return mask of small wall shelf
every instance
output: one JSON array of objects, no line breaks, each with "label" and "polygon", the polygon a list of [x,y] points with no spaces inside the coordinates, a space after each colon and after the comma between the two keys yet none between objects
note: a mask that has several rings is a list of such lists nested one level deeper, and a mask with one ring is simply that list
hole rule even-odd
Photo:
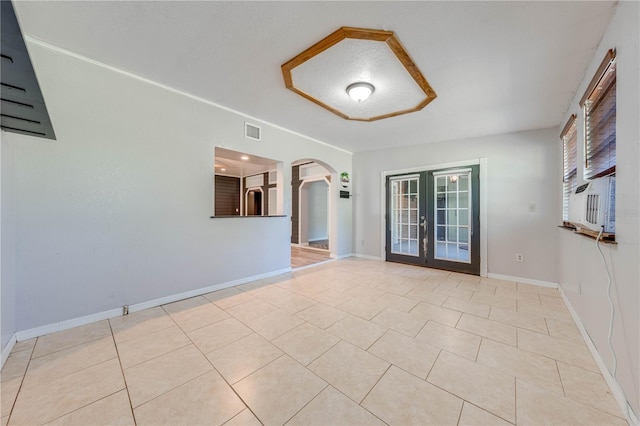
[{"label": "small wall shelf", "polygon": [[[594,231],[580,228],[576,228],[572,226],[566,225],[559,225],[558,227],[572,232],[572,233],[584,236],[593,239],[598,239],[599,232]],[[618,244],[615,240],[615,233],[602,233],[600,240],[602,243],[609,244]]]}]

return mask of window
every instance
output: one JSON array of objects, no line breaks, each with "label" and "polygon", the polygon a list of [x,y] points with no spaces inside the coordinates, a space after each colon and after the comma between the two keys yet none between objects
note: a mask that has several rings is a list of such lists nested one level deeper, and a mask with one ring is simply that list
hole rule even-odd
[{"label": "window", "polygon": [[615,173],[616,159],[616,57],[615,50],[609,50],[605,58],[588,87],[579,105],[584,109],[585,125],[585,179],[591,179]]},{"label": "window", "polygon": [[563,221],[569,221],[569,197],[574,191],[577,185],[577,143],[576,120],[576,116],[574,113],[565,126],[560,136],[563,144]]}]

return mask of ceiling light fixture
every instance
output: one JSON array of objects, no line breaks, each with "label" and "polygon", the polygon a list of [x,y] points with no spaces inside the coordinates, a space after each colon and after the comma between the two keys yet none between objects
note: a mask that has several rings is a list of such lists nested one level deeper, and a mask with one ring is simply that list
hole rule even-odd
[{"label": "ceiling light fixture", "polygon": [[348,94],[354,101],[361,102],[369,98],[375,90],[375,88],[372,84],[364,82],[357,82],[351,84],[347,86],[346,91]]}]

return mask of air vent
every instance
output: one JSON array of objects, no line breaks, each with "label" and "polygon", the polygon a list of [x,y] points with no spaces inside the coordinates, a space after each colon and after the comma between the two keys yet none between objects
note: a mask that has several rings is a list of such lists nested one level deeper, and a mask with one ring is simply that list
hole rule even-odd
[{"label": "air vent", "polygon": [[251,139],[260,141],[261,139],[261,127],[245,122],[245,137]]}]

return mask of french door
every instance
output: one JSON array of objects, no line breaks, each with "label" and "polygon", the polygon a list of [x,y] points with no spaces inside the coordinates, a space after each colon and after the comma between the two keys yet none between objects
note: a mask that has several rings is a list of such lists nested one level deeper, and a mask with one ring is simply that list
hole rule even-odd
[{"label": "french door", "polygon": [[386,186],[386,260],[480,275],[479,194],[479,165],[465,167],[421,172],[401,175],[388,176]]}]

